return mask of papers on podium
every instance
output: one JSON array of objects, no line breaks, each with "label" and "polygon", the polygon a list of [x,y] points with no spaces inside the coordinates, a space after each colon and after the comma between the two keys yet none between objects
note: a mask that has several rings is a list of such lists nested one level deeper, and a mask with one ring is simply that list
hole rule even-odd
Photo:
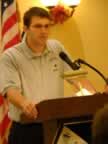
[{"label": "papers on podium", "polygon": [[88,72],[86,70],[82,69],[78,70],[65,72],[63,76],[64,80],[68,81],[69,85],[70,83],[72,87],[72,93],[77,96],[79,96],[92,95],[96,93],[96,91],[92,84],[91,83],[87,78],[87,76]]},{"label": "papers on podium", "polygon": [[70,128],[64,127],[59,139],[57,143],[58,144],[88,144],[88,142],[87,142],[82,138],[74,132],[69,129]]},{"label": "papers on podium", "polygon": [[88,73],[86,70],[80,69],[79,70],[71,71],[64,72],[63,78],[64,77],[66,79],[68,79],[72,77],[73,78],[77,78],[75,77],[79,78],[77,77],[83,77],[87,75]]}]

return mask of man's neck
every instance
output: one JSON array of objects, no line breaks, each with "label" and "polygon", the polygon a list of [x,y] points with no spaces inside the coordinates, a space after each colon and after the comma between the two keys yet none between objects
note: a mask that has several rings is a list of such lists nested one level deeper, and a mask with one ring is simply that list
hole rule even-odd
[{"label": "man's neck", "polygon": [[43,53],[43,52],[45,49],[45,44],[41,45],[43,44],[30,43],[28,40],[27,43],[28,46],[34,53],[39,54]]},{"label": "man's neck", "polygon": [[34,45],[30,46],[31,50],[35,53],[37,54],[40,53],[38,54],[42,53],[43,53],[43,52],[45,48],[46,47],[42,45],[32,46]]}]

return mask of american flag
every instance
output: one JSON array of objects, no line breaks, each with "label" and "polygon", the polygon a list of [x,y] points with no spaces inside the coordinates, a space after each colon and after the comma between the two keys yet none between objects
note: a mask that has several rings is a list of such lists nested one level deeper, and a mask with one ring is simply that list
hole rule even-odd
[{"label": "american flag", "polygon": [[[0,50],[1,52],[10,47],[16,44],[20,41],[20,35],[18,25],[18,15],[17,15],[18,13],[16,5],[16,1],[14,0],[0,0],[1,4],[0,2],[0,8],[1,12],[0,10],[1,15],[0,13],[1,23],[1,45]],[[11,123],[10,119],[9,119],[7,114],[8,110],[8,105],[6,101],[5,101],[1,95],[0,96],[0,144],[7,144],[7,134]]]}]

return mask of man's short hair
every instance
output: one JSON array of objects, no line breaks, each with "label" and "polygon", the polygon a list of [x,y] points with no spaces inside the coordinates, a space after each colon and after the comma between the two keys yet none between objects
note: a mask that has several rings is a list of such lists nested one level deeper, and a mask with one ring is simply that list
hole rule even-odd
[{"label": "man's short hair", "polygon": [[93,143],[94,144],[108,144],[108,104],[106,105],[98,111],[94,117],[92,128]]},{"label": "man's short hair", "polygon": [[23,24],[27,26],[28,27],[29,27],[31,20],[33,16],[37,16],[42,18],[46,18],[50,20],[51,20],[50,13],[46,10],[43,8],[37,7],[33,7],[31,8],[27,11],[24,13],[23,22]]}]

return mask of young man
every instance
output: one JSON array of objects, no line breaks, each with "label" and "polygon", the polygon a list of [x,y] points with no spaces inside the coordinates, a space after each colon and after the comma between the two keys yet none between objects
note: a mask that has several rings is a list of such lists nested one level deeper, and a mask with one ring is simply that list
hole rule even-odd
[{"label": "young man", "polygon": [[63,50],[63,46],[58,41],[54,40],[48,40],[49,32],[50,34],[51,21],[49,13],[45,10],[41,8],[37,7],[33,7],[28,10],[24,15],[24,31],[26,35],[25,39],[20,43],[12,48],[10,48],[4,52],[0,58],[0,67],[1,71],[0,76],[0,91],[4,97],[6,97],[9,101],[9,116],[13,122],[10,130],[9,137],[9,144],[43,144],[43,131],[41,123],[22,124],[21,118],[22,112],[27,118],[35,120],[38,116],[38,111],[36,108],[36,104],[43,100],[48,99],[58,98],[63,96],[63,80],[61,76],[67,67],[59,57],[59,53]]}]

